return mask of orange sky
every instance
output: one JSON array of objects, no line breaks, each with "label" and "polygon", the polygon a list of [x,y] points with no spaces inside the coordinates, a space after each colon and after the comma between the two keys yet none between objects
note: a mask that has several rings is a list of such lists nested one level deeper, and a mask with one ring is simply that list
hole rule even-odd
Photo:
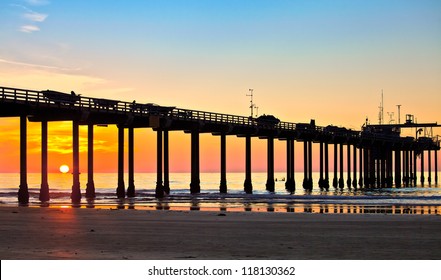
[{"label": "orange sky", "polygon": [[[367,117],[371,123],[377,123],[382,89],[384,93],[384,114],[386,123],[390,121],[388,111],[397,120],[397,104],[401,105],[401,123],[407,114],[414,114],[418,122],[441,122],[441,2],[429,0],[413,1],[381,1],[377,0],[347,1],[259,1],[136,1],[130,5],[123,5],[117,1],[109,1],[104,4],[87,1],[22,1],[20,5],[0,3],[0,85],[37,90],[51,89],[66,92],[74,91],[85,96],[159,104],[191,109],[247,116],[249,111],[248,89],[253,88],[259,114],[272,114],[284,121],[307,122],[315,118],[317,125],[325,126],[331,124],[359,130]],[[19,141],[18,118],[0,119],[0,172],[19,172]],[[117,168],[117,131],[115,126],[95,128],[95,171],[100,172],[115,172]],[[67,122],[49,123],[49,169],[55,173],[61,164],[71,164],[71,124]],[[156,138],[152,129],[137,129],[136,134],[136,171],[155,172]],[[179,131],[170,134],[171,171],[190,171],[190,136]],[[204,134],[201,138],[201,171],[219,171],[219,138]],[[227,137],[227,167],[229,171],[242,171],[244,167],[244,138]],[[29,172],[38,172],[40,168],[40,124],[29,123],[28,146]],[[266,171],[266,144],[264,140],[253,139],[253,170]],[[285,142],[276,141],[275,167],[279,171],[285,171]],[[80,131],[81,171],[86,171],[87,130],[84,126]],[[296,170],[302,170],[303,149],[300,143],[296,148]],[[441,129],[435,129],[433,135],[441,135]],[[318,157],[318,147],[314,147],[314,157]]]}]

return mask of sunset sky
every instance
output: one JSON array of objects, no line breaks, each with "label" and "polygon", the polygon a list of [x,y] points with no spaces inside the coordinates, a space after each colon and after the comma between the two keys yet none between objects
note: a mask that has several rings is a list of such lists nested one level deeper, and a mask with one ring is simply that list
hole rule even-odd
[{"label": "sunset sky", "polygon": [[[352,0],[348,1],[270,0],[186,0],[105,1],[5,0],[0,2],[0,86],[25,88],[37,90],[50,89],[68,92],[72,90],[85,96],[168,105],[185,108],[249,116],[248,89],[254,88],[254,98],[259,114],[272,114],[285,121],[306,122],[314,118],[319,126],[331,124],[358,130],[368,117],[371,123],[377,123],[382,89],[384,93],[384,121],[389,122],[389,111],[397,118],[397,104],[401,105],[401,122],[407,114],[414,114],[418,122],[441,122],[441,0]],[[15,118],[0,119],[0,172],[17,172],[19,168],[19,120]],[[56,172],[61,164],[71,165],[71,122],[49,123],[49,164],[51,172]],[[113,172],[117,170],[117,131],[115,126],[95,128],[95,169],[100,172]],[[150,129],[136,129],[136,171],[155,172],[155,133]],[[174,131],[170,136],[171,171],[190,171],[190,135]],[[219,136],[201,135],[201,170],[206,171],[219,171]],[[40,123],[29,123],[29,172],[38,172],[40,168]],[[239,171],[244,169],[244,138],[228,137],[228,170]],[[266,171],[266,142],[253,138],[253,170]],[[276,141],[276,170],[283,171],[285,167],[285,142]],[[84,126],[81,130],[81,169],[86,171],[87,131]],[[302,149],[298,144],[296,166],[301,167]],[[434,134],[441,134],[440,128]]]}]

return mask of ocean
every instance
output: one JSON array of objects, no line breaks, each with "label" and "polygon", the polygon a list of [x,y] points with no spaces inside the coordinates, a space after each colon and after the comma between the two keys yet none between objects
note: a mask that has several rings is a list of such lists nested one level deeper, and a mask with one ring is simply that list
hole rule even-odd
[{"label": "ocean", "polygon": [[[70,193],[72,186],[72,175],[68,174],[54,173],[48,175],[51,201],[43,203],[38,200],[41,177],[39,173],[28,173],[28,185],[30,196],[29,207],[74,207],[151,210],[204,211],[244,211],[267,212],[324,213],[375,213],[398,214],[441,214],[441,184],[434,184],[434,173],[432,173],[432,184],[427,183],[427,173],[425,184],[410,187],[369,189],[349,188],[345,186],[343,190],[331,186],[328,191],[319,189],[318,184],[319,173],[313,173],[314,187],[312,191],[305,191],[302,186],[303,171],[295,174],[296,184],[296,189],[294,193],[288,193],[285,189],[285,173],[275,173],[275,193],[270,193],[265,190],[266,173],[252,173],[253,194],[247,194],[243,191],[244,173],[227,173],[228,194],[219,194],[220,173],[200,173],[201,194],[191,195],[189,189],[190,173],[170,173],[170,195],[162,199],[155,199],[156,173],[135,173],[135,180],[136,197],[120,199],[116,197],[117,173],[100,173],[94,174],[94,179],[96,191],[96,198],[92,201],[85,199],[85,192],[87,180],[87,174],[81,174],[80,180],[83,197],[80,204],[71,204]],[[13,173],[2,173],[0,177],[0,205],[18,205],[17,194],[19,183],[19,174]],[[127,189],[127,174],[125,174],[125,184]],[[441,179],[439,172],[437,177]]]}]

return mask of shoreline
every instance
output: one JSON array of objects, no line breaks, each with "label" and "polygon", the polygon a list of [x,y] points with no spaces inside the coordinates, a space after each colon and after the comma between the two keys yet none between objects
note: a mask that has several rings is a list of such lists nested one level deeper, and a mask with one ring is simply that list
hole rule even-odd
[{"label": "shoreline", "polygon": [[96,208],[67,208],[15,207],[1,205],[0,210],[2,237],[0,241],[1,259],[117,259],[267,259],[304,259],[308,260],[335,259],[341,260],[356,259],[441,259],[441,237],[438,233],[441,226],[441,215],[346,214],[329,214],[262,212],[194,211],[175,210],[171,211],[127,210]]}]

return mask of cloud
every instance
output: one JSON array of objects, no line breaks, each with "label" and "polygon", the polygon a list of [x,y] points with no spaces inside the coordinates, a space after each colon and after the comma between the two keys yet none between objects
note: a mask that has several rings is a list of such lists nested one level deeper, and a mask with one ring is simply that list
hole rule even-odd
[{"label": "cloud", "polygon": [[49,1],[47,0],[26,0],[26,2],[30,5],[37,6],[48,5],[49,3]]},{"label": "cloud", "polygon": [[31,11],[24,14],[23,17],[31,21],[38,22],[42,22],[49,16],[46,14],[39,13],[32,11]]},{"label": "cloud", "polygon": [[[25,6],[16,4],[10,4],[11,6],[20,8],[26,12],[22,14],[23,18],[31,22],[31,24],[26,24],[21,26],[19,30],[20,31],[26,33],[31,33],[36,31],[40,31],[40,28],[34,24],[33,23],[40,23],[45,21],[48,16],[48,14],[40,13],[32,10]],[[42,1],[38,1],[35,0],[31,1],[26,1],[29,3],[33,2],[33,5],[38,5],[35,3],[43,3]],[[48,3],[47,0],[46,3]]]},{"label": "cloud", "polygon": [[40,31],[40,28],[38,26],[30,25],[24,25],[22,26],[21,26],[19,30],[22,32],[27,33],[31,33],[36,31]]},{"label": "cloud", "polygon": [[[53,66],[47,65],[35,64],[17,61],[9,60],[4,59],[0,58],[0,63],[4,63],[13,65],[29,67],[34,68],[40,68],[53,70],[66,71],[78,71],[82,69],[80,68],[69,68]],[[29,31],[22,31],[25,32],[29,32],[38,31],[39,29],[38,27],[34,26],[23,26],[22,28],[26,27],[25,28],[29,29]]]}]

